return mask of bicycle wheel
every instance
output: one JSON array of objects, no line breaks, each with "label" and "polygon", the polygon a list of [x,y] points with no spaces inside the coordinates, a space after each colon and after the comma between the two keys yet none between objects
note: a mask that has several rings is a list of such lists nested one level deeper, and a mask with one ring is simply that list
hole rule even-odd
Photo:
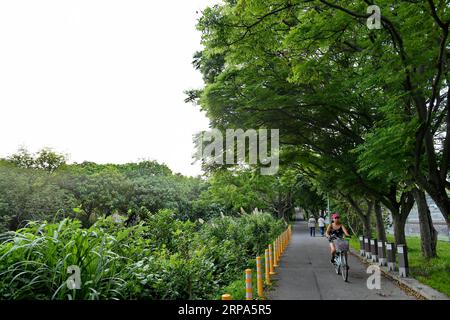
[{"label": "bicycle wheel", "polygon": [[341,255],[341,272],[343,280],[346,282],[348,281],[348,271],[347,256],[346,252]]},{"label": "bicycle wheel", "polygon": [[334,265],[336,274],[338,274],[339,276],[340,272],[341,258],[340,254],[337,253],[335,257],[335,261]]}]

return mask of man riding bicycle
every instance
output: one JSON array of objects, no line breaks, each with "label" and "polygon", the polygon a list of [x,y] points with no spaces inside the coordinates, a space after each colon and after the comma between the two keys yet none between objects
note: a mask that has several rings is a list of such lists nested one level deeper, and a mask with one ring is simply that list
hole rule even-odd
[{"label": "man riding bicycle", "polygon": [[340,217],[339,214],[335,213],[332,216],[332,222],[328,227],[326,233],[326,235],[330,243],[331,255],[331,263],[333,264],[335,263],[336,247],[334,241],[334,240],[338,239],[342,239],[344,236],[350,237],[350,235],[347,230],[344,226],[340,221]]}]

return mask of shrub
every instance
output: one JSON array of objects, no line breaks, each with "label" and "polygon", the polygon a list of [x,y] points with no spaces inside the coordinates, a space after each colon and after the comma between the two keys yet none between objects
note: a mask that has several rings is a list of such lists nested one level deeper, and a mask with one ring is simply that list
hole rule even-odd
[{"label": "shrub", "polygon": [[[214,299],[225,288],[240,280],[245,269],[254,266],[255,254],[262,254],[264,249],[283,229],[283,223],[270,215],[264,214],[217,218],[203,224],[177,220],[171,211],[163,210],[156,214],[150,215],[138,225],[127,227],[115,222],[110,218],[101,218],[93,225],[86,230],[78,220],[66,219],[57,224],[44,222],[40,223],[33,222],[15,232],[6,233],[1,236],[0,253],[0,299]],[[79,266],[81,273],[81,290],[69,290],[65,282],[70,276],[67,272],[68,266]]]},{"label": "shrub", "polygon": [[[109,233],[104,221],[88,229],[83,229],[79,221],[66,219],[58,224],[38,223],[31,223],[25,228],[19,230],[6,238],[0,247],[0,297],[8,299],[103,299],[123,298],[122,289],[126,284],[127,275],[124,266],[127,262],[137,252],[133,250],[127,250],[142,230],[138,227],[123,229],[115,233]],[[74,265],[80,267],[82,285],[80,290],[69,290],[66,285],[68,267]]]}]

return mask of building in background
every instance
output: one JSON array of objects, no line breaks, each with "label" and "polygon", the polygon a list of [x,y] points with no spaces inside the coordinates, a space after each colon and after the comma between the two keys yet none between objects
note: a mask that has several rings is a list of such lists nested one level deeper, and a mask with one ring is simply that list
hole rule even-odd
[{"label": "building in background", "polygon": [[[450,241],[450,231],[447,226],[446,222],[442,214],[437,206],[433,200],[427,194],[427,201],[431,215],[434,227],[438,233],[438,239],[442,240],[446,240]],[[405,229],[406,236],[420,236],[420,227],[417,206],[415,203],[414,206],[410,213],[406,222]],[[393,233],[392,227],[388,229],[388,233]]]}]

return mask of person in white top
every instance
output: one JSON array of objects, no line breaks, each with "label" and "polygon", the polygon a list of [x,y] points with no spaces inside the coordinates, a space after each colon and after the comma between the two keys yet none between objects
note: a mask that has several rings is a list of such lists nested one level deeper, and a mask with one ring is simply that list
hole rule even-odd
[{"label": "person in white top", "polygon": [[325,220],[321,215],[318,220],[318,224],[322,238],[324,236],[325,230]]},{"label": "person in white top", "polygon": [[310,230],[310,235],[311,237],[315,237],[316,220],[313,216],[311,216],[308,221],[308,226]]}]

